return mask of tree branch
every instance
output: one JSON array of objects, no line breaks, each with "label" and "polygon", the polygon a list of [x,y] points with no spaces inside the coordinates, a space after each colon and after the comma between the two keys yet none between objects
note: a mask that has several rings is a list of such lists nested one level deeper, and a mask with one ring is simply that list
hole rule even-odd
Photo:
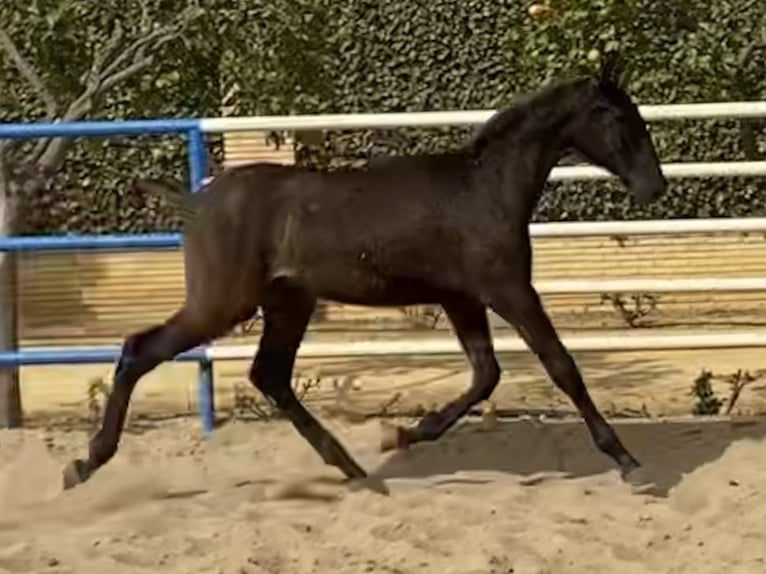
[{"label": "tree branch", "polygon": [[57,106],[56,101],[53,95],[48,89],[34,68],[21,53],[12,39],[4,28],[0,28],[0,43],[7,54],[21,75],[34,89],[45,106],[48,118],[51,119],[55,117],[57,112]]},{"label": "tree branch", "polygon": [[102,74],[102,69],[105,62],[117,52],[123,40],[124,34],[122,26],[117,22],[113,31],[103,48],[94,50],[93,61],[90,69],[81,80],[82,84],[87,87],[95,87]]},{"label": "tree branch", "polygon": [[0,162],[7,162],[7,158],[11,151],[14,145],[18,143],[17,140],[7,139],[3,139],[5,140],[0,140]]},{"label": "tree branch", "polygon": [[738,66],[738,70],[745,66],[748,60],[758,51],[766,49],[766,41],[754,41],[744,48],[742,50],[739,55],[737,60]]},{"label": "tree branch", "polygon": [[120,71],[115,73],[104,80],[100,87],[100,92],[105,92],[144,69],[150,67],[154,60],[154,55],[149,55]]},{"label": "tree branch", "polygon": [[[152,65],[154,61],[154,53],[164,45],[177,38],[183,25],[173,24],[153,30],[120,49],[123,39],[122,27],[118,25],[104,46],[94,54],[93,64],[83,80],[84,90],[68,107],[62,117],[62,121],[76,121],[86,116],[92,108],[95,99]],[[36,159],[41,169],[46,172],[55,171],[73,142],[72,138],[54,138],[47,142],[44,149]]]},{"label": "tree branch", "polygon": [[[154,55],[161,47],[177,38],[188,22],[197,14],[193,8],[183,11],[172,23],[151,29],[149,22],[143,34],[126,45],[123,27],[118,22],[107,40],[95,50],[90,68],[80,79],[83,90],[60,115],[56,100],[44,84],[32,65],[23,57],[5,30],[0,27],[0,46],[4,48],[20,73],[34,88],[45,104],[49,119],[57,121],[78,121],[89,114],[97,98],[154,64]],[[38,173],[45,176],[55,172],[61,164],[67,152],[74,143],[75,138],[40,138],[30,153],[25,157],[23,163],[34,164]],[[0,154],[8,154],[15,141],[9,140],[0,143]]]},{"label": "tree branch", "polygon": [[119,70],[127,65],[131,60],[135,61],[139,54],[143,55],[148,46],[157,47],[152,44],[168,35],[171,39],[175,37],[176,33],[174,26],[168,26],[152,31],[145,36],[138,39],[123,49],[117,56],[103,71],[100,75],[102,80],[116,74]]}]

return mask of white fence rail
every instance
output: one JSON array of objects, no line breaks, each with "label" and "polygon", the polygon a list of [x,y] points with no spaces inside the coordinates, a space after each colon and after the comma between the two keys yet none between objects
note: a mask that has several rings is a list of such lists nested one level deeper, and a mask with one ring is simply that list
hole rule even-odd
[{"label": "white fence rail", "polygon": [[747,234],[752,233],[766,233],[766,217],[750,217],[744,218],[673,219],[662,220],[561,222],[534,223],[530,225],[530,233],[532,237],[613,237],[636,236],[735,233]]},{"label": "white fence rail", "polygon": [[[687,162],[662,164],[662,171],[667,179],[687,178],[732,177],[753,177],[766,176],[766,161],[740,161],[738,162]],[[595,166],[584,165],[580,166],[560,166],[554,167],[549,176],[548,181],[561,181],[585,179],[596,180],[611,179],[616,177],[605,169]]]},{"label": "white fence rail", "polygon": [[[766,176],[766,161],[741,161],[737,162],[686,162],[661,164],[664,175],[667,179],[688,178],[733,177],[749,177]],[[547,181],[597,180],[612,179],[617,177],[601,167],[589,165],[580,165],[576,166],[558,166],[553,168]],[[233,160],[225,162],[226,168],[252,164],[256,160]]]},{"label": "white fence rail", "polygon": [[[278,116],[205,118],[200,121],[200,129],[206,133],[218,133],[242,131],[258,131],[279,130],[296,131],[360,129],[392,129],[408,127],[420,127],[470,126],[482,124],[495,114],[497,110],[477,110],[473,111],[449,111],[311,115],[286,115]],[[639,106],[639,110],[646,121],[693,119],[697,120],[710,119],[741,119],[766,117],[766,101],[747,102],[700,103],[688,104],[654,105]]]},{"label": "white fence rail", "polygon": [[[279,130],[296,131],[367,129],[391,129],[409,127],[469,126],[482,124],[496,112],[492,110],[435,112],[209,118],[201,120],[200,129],[206,133]],[[580,222],[537,223],[529,226],[532,237],[635,236],[731,233],[766,233],[766,217],[683,220]],[[572,351],[596,351],[686,349],[713,349],[751,347],[766,347],[766,330],[759,332],[618,335],[614,337],[584,336],[565,338],[564,342]],[[641,292],[766,291],[766,277],[747,278],[661,279],[629,279],[537,282],[536,287],[541,293],[556,294],[619,292]],[[461,350],[457,341],[445,338],[424,340],[317,342],[306,341],[299,352],[301,357],[348,357],[353,356],[459,354]],[[648,122],[687,119],[741,119],[766,117],[766,101],[639,106],[642,115]],[[734,161],[730,162],[688,162],[663,164],[663,171],[668,178],[735,177],[766,177],[766,161]],[[550,176],[551,181],[610,178],[614,176],[602,168],[587,165],[555,167]],[[251,359],[257,349],[250,345],[212,347],[209,351],[210,359]],[[512,352],[527,349],[518,337],[500,337],[495,340],[497,351]],[[235,165],[248,162],[231,162],[226,165]]]},{"label": "white fence rail", "polygon": [[575,294],[602,293],[637,293],[656,292],[669,293],[733,291],[748,292],[766,291],[766,277],[759,278],[702,278],[680,279],[644,279],[640,278],[620,279],[562,280],[553,280],[536,282],[535,287],[540,293],[549,294]]},{"label": "white fence rail", "polygon": [[[200,129],[206,133],[277,130],[294,131],[336,130],[347,129],[378,129],[410,127],[422,127],[466,126],[482,124],[494,114],[496,110],[479,110],[475,111],[442,111],[403,113],[345,114],[246,117],[205,118],[200,121]],[[709,103],[639,106],[640,113],[648,121],[691,119],[740,119],[766,117],[766,102],[731,102],[727,103]],[[663,171],[667,178],[740,177],[766,176],[766,161],[741,161],[737,162],[688,162],[663,164]],[[562,166],[552,169],[549,181],[559,181],[585,179],[606,179],[615,177],[604,169],[593,166]],[[225,164],[231,167],[252,162],[245,160],[237,160]]]},{"label": "white fence rail", "polygon": [[[691,349],[718,349],[766,347],[766,331],[758,332],[726,333],[696,333],[665,335],[621,334],[612,337],[596,336],[584,336],[562,337],[562,341],[570,351],[623,351]],[[301,345],[298,356],[302,358],[345,358],[357,356],[455,355],[463,353],[458,342],[453,336],[427,339],[406,339],[388,340],[323,342],[307,340]],[[206,352],[210,360],[232,360],[253,359],[257,350],[256,345],[211,346]],[[499,352],[522,352],[527,350],[526,344],[517,336],[494,337],[494,349]]]}]

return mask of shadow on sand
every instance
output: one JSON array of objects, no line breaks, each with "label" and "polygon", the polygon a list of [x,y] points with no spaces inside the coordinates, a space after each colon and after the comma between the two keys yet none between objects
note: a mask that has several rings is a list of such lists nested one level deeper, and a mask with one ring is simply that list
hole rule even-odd
[{"label": "shadow on sand", "polygon": [[[616,470],[611,460],[596,450],[584,424],[580,422],[543,423],[527,420],[500,421],[494,430],[483,430],[479,422],[468,421],[436,442],[415,445],[408,451],[397,452],[383,462],[374,473],[376,477],[384,479],[403,478],[423,478],[465,472],[500,472],[518,476],[520,480],[542,473],[554,474],[563,473],[571,478],[580,478]],[[625,445],[642,463],[650,478],[657,486],[655,493],[665,497],[669,490],[679,483],[684,475],[719,458],[731,443],[744,439],[763,439],[766,435],[766,418],[735,421],[728,420],[676,422],[613,422],[616,431]]]}]

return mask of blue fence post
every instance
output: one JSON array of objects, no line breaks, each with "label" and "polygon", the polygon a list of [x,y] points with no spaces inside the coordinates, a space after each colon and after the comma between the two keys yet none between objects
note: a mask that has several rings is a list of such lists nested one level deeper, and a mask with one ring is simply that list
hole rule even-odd
[{"label": "blue fence post", "polygon": [[188,155],[191,191],[192,193],[198,190],[207,174],[207,153],[205,145],[204,134],[198,126],[189,130],[187,134],[188,140]]},{"label": "blue fence post", "polygon": [[[198,394],[200,407],[200,415],[202,419],[203,431],[206,436],[210,436],[214,429],[215,416],[213,363],[206,358],[199,362]],[[188,157],[191,192],[196,193],[201,186],[207,172],[207,154],[205,146],[204,134],[198,126],[189,129],[187,133],[188,141]]]}]

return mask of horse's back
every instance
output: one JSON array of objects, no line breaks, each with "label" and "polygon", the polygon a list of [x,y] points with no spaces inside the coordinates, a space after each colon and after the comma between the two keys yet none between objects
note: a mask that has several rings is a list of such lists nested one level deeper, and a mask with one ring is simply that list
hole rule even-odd
[{"label": "horse's back", "polygon": [[352,170],[322,174],[301,174],[286,185],[297,189],[289,194],[293,199],[292,219],[282,229],[290,238],[290,249],[282,251],[285,267],[296,269],[314,292],[323,297],[350,302],[365,302],[369,304],[403,304],[429,299],[427,284],[438,288],[458,288],[462,281],[467,245],[462,222],[469,214],[470,177],[459,162],[463,159],[447,156],[388,158],[366,170]]},{"label": "horse's back", "polygon": [[198,227],[191,238],[192,274],[203,284],[214,282],[233,293],[245,293],[250,284],[264,285],[277,277],[291,276],[323,298],[371,300],[378,296],[382,304],[413,291],[419,284],[442,277],[444,285],[457,283],[465,248],[460,222],[468,216],[465,207],[473,203],[464,200],[471,191],[461,155],[390,158],[366,170],[316,171],[300,167],[269,164],[246,166],[222,174],[208,187]]}]

